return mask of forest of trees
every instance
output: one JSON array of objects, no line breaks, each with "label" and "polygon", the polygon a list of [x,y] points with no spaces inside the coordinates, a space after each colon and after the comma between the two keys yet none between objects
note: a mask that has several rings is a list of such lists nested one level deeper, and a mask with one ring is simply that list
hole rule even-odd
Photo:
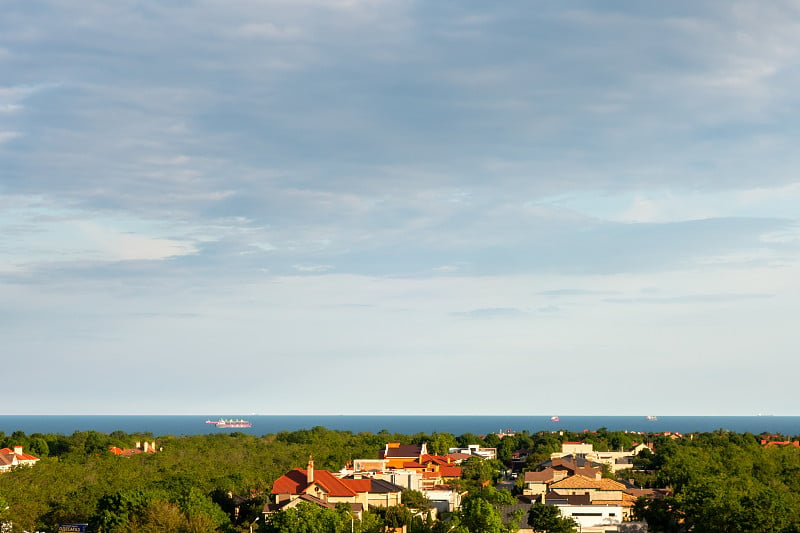
[{"label": "forest of trees", "polygon": [[[670,488],[671,494],[663,499],[637,502],[634,512],[656,532],[765,532],[800,533],[800,448],[763,448],[757,436],[719,431],[677,440],[601,430],[588,433],[522,432],[510,437],[439,434],[400,435],[387,433],[355,433],[316,428],[257,437],[241,433],[222,433],[194,436],[155,436],[148,434],[76,432],[71,435],[0,433],[0,447],[20,446],[42,459],[36,466],[19,468],[0,476],[0,522],[13,523],[14,531],[56,531],[59,523],[87,523],[98,533],[158,532],[227,533],[253,531],[381,533],[387,525],[407,525],[410,533],[503,533],[528,524],[538,531],[573,531],[572,523],[553,521],[551,507],[515,514],[503,524],[501,510],[517,502],[514,495],[484,482],[496,480],[516,449],[527,449],[530,470],[568,439],[590,442],[599,450],[626,448],[644,437],[655,445],[655,454],[642,453],[633,470],[621,473],[644,486]],[[293,468],[304,466],[311,454],[318,468],[337,471],[352,459],[375,457],[388,441],[407,443],[428,442],[431,453],[446,453],[448,447],[476,444],[498,448],[499,461],[470,460],[464,467],[460,488],[469,492],[460,511],[433,521],[422,496],[414,493],[404,494],[405,507],[367,512],[362,520],[354,520],[347,509],[323,509],[308,505],[274,515],[269,522],[258,518],[275,479]],[[108,446],[127,448],[141,440],[155,441],[163,452],[122,457],[111,454]]]}]

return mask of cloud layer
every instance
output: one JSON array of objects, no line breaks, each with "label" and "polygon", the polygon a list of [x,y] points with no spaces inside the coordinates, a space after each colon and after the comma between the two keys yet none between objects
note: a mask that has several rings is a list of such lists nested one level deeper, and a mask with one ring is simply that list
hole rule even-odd
[{"label": "cloud layer", "polygon": [[[63,401],[46,395],[14,405],[14,411],[170,412],[399,412],[388,400],[364,406],[355,388],[324,407],[306,399],[287,402],[298,379],[320,385],[366,375],[393,376],[398,360],[415,376],[408,412],[476,412],[441,391],[442,376],[419,377],[419,368],[441,368],[450,389],[483,390],[488,370],[536,377],[536,412],[611,414],[786,412],[779,392],[771,405],[750,406],[737,389],[741,384],[780,390],[763,367],[794,368],[797,347],[789,318],[796,310],[800,237],[800,157],[797,153],[800,12],[795,2],[705,1],[685,5],[504,3],[349,0],[200,0],[184,2],[44,2],[9,5],[0,21],[0,280],[2,351],[38,362],[44,386],[77,376],[95,384],[86,395]],[[563,368],[575,369],[574,385],[586,387],[650,380],[646,388],[671,392],[594,413],[590,404],[563,399],[555,376]],[[219,385],[219,371],[231,363],[258,383]],[[680,394],[681,375],[707,376]],[[500,400],[480,406],[481,414],[508,411]],[[210,390],[222,387],[226,405],[207,400]],[[384,387],[366,379],[358,390],[379,393]],[[713,379],[722,364],[731,380]],[[28,398],[18,383],[9,397]]]}]

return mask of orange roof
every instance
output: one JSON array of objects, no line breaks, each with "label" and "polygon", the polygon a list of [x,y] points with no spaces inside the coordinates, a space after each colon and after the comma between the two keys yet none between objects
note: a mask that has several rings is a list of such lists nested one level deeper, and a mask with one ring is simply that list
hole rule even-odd
[{"label": "orange roof", "polygon": [[551,489],[580,489],[584,488],[609,491],[616,490],[625,490],[625,485],[610,479],[602,478],[598,480],[579,475],[574,475],[566,478],[551,485]]},{"label": "orange roof", "polygon": [[[297,495],[305,493],[312,484],[309,484],[307,480],[307,470],[295,469],[275,480],[273,485],[272,494],[292,494]],[[314,484],[320,485],[330,496],[341,497],[355,496],[356,492],[347,486],[341,479],[337,478],[327,470],[314,470]]]},{"label": "orange roof", "polygon": [[38,461],[39,458],[29,454],[25,453],[15,453],[13,449],[5,448],[0,449],[0,454],[15,455],[18,460],[23,461]]},{"label": "orange roof", "polygon": [[452,458],[445,456],[441,456],[425,454],[420,457],[419,462],[423,464],[431,462],[441,465],[452,464]]},{"label": "orange roof", "polygon": [[370,492],[372,485],[372,479],[339,479],[343,484],[353,491],[357,493]]},{"label": "orange roof", "polygon": [[443,466],[439,468],[439,472],[442,477],[453,478],[460,478],[462,474],[462,467],[458,466]]},{"label": "orange roof", "polygon": [[629,501],[625,500],[594,500],[590,503],[593,505],[618,505],[622,507],[630,507],[634,506],[634,502]]}]

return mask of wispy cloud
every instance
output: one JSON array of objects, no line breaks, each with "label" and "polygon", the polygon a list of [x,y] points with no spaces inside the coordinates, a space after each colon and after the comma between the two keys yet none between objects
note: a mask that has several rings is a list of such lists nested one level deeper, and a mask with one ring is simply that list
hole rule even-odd
[{"label": "wispy cloud", "polygon": [[606,298],[603,300],[610,303],[633,304],[710,304],[736,302],[746,300],[770,298],[775,296],[771,294],[745,293],[731,293],[727,294],[695,294],[665,297],[654,297]]},{"label": "wispy cloud", "polygon": [[515,318],[525,316],[526,313],[516,308],[482,308],[461,312],[454,312],[452,316],[474,319],[488,319],[511,318]]},{"label": "wispy cloud", "polygon": [[[21,309],[13,329],[0,320],[5,349],[63,370],[50,354],[63,354],[88,375],[112,382],[115,369],[107,354],[151,354],[168,373],[182,376],[182,354],[193,353],[195,383],[216,385],[212,370],[219,354],[234,351],[253,371],[299,373],[313,360],[320,376],[338,375],[342,358],[357,365],[408,358],[456,367],[463,384],[484,379],[461,362],[500,352],[522,370],[538,369],[544,354],[625,366],[640,353],[687,354],[675,363],[689,369],[699,352],[714,360],[740,358],[748,378],[749,354],[763,352],[763,338],[774,340],[769,360],[791,366],[797,351],[792,318],[800,276],[796,123],[800,123],[798,9],[794,1],[659,3],[538,4],[537,9],[517,0],[499,4],[361,0],[238,0],[184,4],[159,0],[143,3],[44,0],[6,5],[0,25],[0,300]],[[274,405],[282,391],[232,390],[227,396]],[[174,401],[205,401],[187,386]],[[548,323],[534,336],[528,330],[531,320]],[[361,400],[351,396],[336,404],[358,408]],[[708,384],[718,397],[738,399]],[[695,396],[675,400],[697,406]]]}]

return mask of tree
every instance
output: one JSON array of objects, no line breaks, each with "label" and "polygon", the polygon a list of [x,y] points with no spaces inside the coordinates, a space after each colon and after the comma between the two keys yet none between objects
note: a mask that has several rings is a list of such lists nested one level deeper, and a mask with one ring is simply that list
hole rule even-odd
[{"label": "tree", "polygon": [[559,509],[554,506],[549,506],[538,502],[533,504],[528,514],[528,523],[535,532],[560,533],[572,533],[576,530],[577,524],[573,519],[562,517]]},{"label": "tree", "polygon": [[427,444],[428,452],[435,455],[446,455],[449,451],[450,448],[457,448],[457,442],[455,436],[449,433],[434,433],[431,437]]},{"label": "tree", "polygon": [[471,498],[467,498],[463,503],[460,513],[460,522],[470,533],[504,533],[507,531],[502,522],[502,518],[498,510],[488,501],[482,498],[476,497]]},{"label": "tree", "polygon": [[291,509],[271,513],[265,524],[260,527],[259,532],[274,533],[349,533],[353,524],[351,515],[346,510],[326,508],[304,502]]},{"label": "tree", "polygon": [[426,497],[422,492],[416,490],[412,490],[403,490],[401,494],[401,500],[403,504],[410,508],[418,510],[429,510],[432,506],[431,500]]}]

